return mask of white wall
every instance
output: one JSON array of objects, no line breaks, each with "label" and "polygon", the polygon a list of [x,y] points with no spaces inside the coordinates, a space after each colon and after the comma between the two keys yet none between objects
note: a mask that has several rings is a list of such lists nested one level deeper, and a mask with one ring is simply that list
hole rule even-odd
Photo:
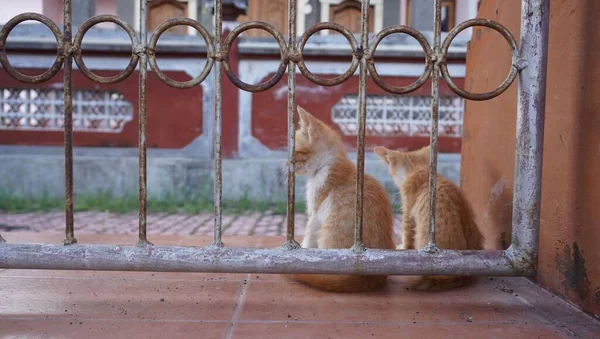
[{"label": "white wall", "polygon": [[31,12],[42,13],[42,4],[43,0],[0,0],[0,24],[4,24],[13,17],[19,14],[27,12]]},{"label": "white wall", "polygon": [[[456,24],[458,24],[468,20],[476,18],[477,14],[477,4],[478,0],[456,0]],[[468,28],[459,35],[460,38],[469,38],[472,33],[472,28]]]}]

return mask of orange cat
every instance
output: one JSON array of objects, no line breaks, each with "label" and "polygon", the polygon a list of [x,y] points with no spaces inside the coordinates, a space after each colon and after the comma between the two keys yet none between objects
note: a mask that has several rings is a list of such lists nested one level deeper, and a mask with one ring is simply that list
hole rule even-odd
[{"label": "orange cat", "polygon": [[[296,174],[307,176],[306,195],[308,220],[306,233],[301,246],[307,248],[332,249],[343,249],[352,248],[354,241],[355,207],[356,201],[356,168],[347,155],[343,143],[339,134],[300,107],[299,106],[300,128],[296,130],[295,143]],[[364,175],[364,204],[363,241],[367,248],[394,249],[392,222],[393,216],[388,196],[383,187],[372,177]],[[385,286],[387,280],[387,276],[317,275],[297,275],[296,279],[323,290],[339,292],[358,292],[372,290]]]},{"label": "orange cat", "polygon": [[[397,249],[422,249],[428,241],[429,207],[429,146],[416,151],[410,152],[393,151],[382,147],[376,147],[375,152],[388,166],[391,176],[400,190],[403,207],[402,243]],[[476,223],[472,209],[458,186],[438,174],[437,181],[436,222],[435,238],[438,247],[443,249],[466,250],[482,250],[484,239]],[[413,287],[417,289],[442,289],[462,286],[470,283],[473,279],[466,276],[427,276],[420,279]]]}]

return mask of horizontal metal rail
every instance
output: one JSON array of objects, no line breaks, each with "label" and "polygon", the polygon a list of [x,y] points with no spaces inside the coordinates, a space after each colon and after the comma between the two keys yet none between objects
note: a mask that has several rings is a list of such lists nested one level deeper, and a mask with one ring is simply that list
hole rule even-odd
[{"label": "horizontal metal rail", "polygon": [[192,247],[155,246],[83,245],[63,246],[57,245],[8,244],[9,251],[1,250],[0,267],[8,267],[18,269],[28,269],[43,268],[61,270],[159,271],[257,273],[283,273],[355,274],[370,275],[386,274],[409,275],[425,274],[430,275],[488,275],[521,276],[533,273],[525,267],[516,267],[507,251],[457,251],[441,250],[434,254],[414,250],[400,251],[379,250],[373,249],[358,253],[351,249],[313,249],[289,250],[285,247],[272,249],[217,248],[213,246],[201,248]]},{"label": "horizontal metal rail", "polygon": [[[223,40],[222,20],[223,0],[215,0],[215,28],[213,36],[195,20],[182,18],[171,19],[158,26],[148,41],[146,34],[147,0],[140,0],[140,31],[138,37],[132,27],[120,18],[110,15],[94,16],[83,23],[72,38],[71,0],[63,0],[64,32],[47,17],[34,13],[25,13],[12,18],[0,31],[0,63],[12,77],[25,83],[35,84],[47,81],[64,68],[64,101],[66,236],[63,245],[8,244],[0,235],[0,268],[27,269],[68,269],[201,272],[247,272],[282,273],[444,275],[531,275],[535,273],[537,262],[547,52],[549,0],[522,0],[521,49],[512,35],[502,24],[486,19],[474,19],[458,24],[441,42],[441,0],[435,0],[433,47],[424,35],[411,27],[395,25],[378,32],[372,41],[368,41],[369,0],[362,0],[360,41],[346,28],[335,23],[320,23],[308,28],[296,41],[296,0],[288,1],[289,37],[287,41],[279,31],[268,23],[256,21],[240,24]],[[406,94],[417,90],[431,79],[432,93],[430,187],[436,187],[439,84],[440,77],[459,96],[472,100],[489,100],[503,93],[519,75],[516,158],[514,186],[512,245],[507,251],[455,251],[438,249],[435,242],[436,193],[430,189],[430,206],[429,243],[423,250],[390,251],[365,248],[362,241],[364,161],[365,153],[364,145],[366,116],[366,84],[369,76],[384,91],[396,94]],[[187,88],[198,86],[212,72],[215,78],[214,106],[215,224],[213,244],[207,248],[153,246],[146,238],[146,83],[148,65],[157,77],[173,88]],[[76,245],[73,215],[73,154],[71,72],[73,59],[83,74],[94,82],[106,84],[122,81],[139,68],[139,246]],[[246,249],[226,248],[222,240],[221,205],[222,191],[221,118],[222,114],[221,77],[223,72],[234,85],[243,90],[253,92],[268,90],[280,81],[287,71],[288,77],[287,133],[288,139],[288,171],[287,240],[280,249]],[[294,237],[295,160],[294,156],[295,92],[296,66],[304,77],[316,84],[326,86],[340,85],[359,72],[357,159],[357,189],[354,245],[352,249],[334,250],[299,249]],[[484,93],[472,93],[458,87],[449,74],[447,64],[448,49],[454,38],[466,28],[481,26],[497,31],[507,42],[512,54],[512,66],[504,82],[494,90]],[[196,78],[188,81],[176,81],[167,77],[158,67],[155,51],[160,36],[168,29],[178,25],[193,27],[205,41],[207,53],[206,66]],[[17,24],[27,20],[35,20],[48,27],[56,39],[58,52],[54,63],[45,73],[35,76],[22,74],[9,63],[6,50],[7,37]],[[229,52],[236,38],[248,29],[260,29],[269,33],[279,45],[280,63],[273,76],[263,84],[246,84],[235,75],[229,60]],[[85,66],[81,49],[84,36],[90,28],[102,22],[112,22],[126,31],[132,41],[132,52],[129,64],[120,74],[108,77],[97,76]],[[378,74],[375,62],[376,48],[385,37],[397,33],[406,34],[416,39],[424,51],[426,69],[415,82],[406,86],[389,85]],[[351,48],[352,60],[347,71],[334,78],[322,78],[309,71],[304,60],[304,47],[311,36],[322,30],[335,30],[346,38]]]}]

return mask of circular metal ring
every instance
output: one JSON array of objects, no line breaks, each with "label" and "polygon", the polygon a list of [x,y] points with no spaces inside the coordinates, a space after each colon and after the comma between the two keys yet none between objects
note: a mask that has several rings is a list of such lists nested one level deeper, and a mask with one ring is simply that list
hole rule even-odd
[{"label": "circular metal ring", "polygon": [[449,73],[445,62],[440,65],[441,72],[447,84],[455,93],[464,98],[471,100],[479,101],[488,100],[496,97],[503,93],[514,81],[518,72],[517,62],[519,59],[519,53],[517,43],[510,31],[500,24],[494,21],[486,19],[471,19],[460,24],[450,31],[443,43],[442,48],[442,54],[445,56],[453,39],[461,32],[467,28],[475,26],[482,26],[490,28],[501,34],[510,46],[512,57],[511,69],[508,75],[501,85],[495,89],[491,91],[483,93],[472,93],[458,87],[453,81]]},{"label": "circular metal ring", "polygon": [[[259,21],[251,21],[242,24],[234,28],[229,34],[224,42],[223,63],[224,69],[226,74],[232,83],[237,87],[244,90],[252,92],[257,92],[264,91],[272,87],[281,79],[285,72],[287,65],[285,57],[287,48],[285,40],[281,33],[273,26],[267,23]],[[280,51],[280,62],[276,74],[271,77],[267,82],[256,85],[246,83],[238,78],[231,70],[228,53],[233,42],[242,32],[254,28],[261,29],[269,33],[278,43]]]},{"label": "circular metal ring", "polygon": [[[132,27],[123,20],[116,16],[112,15],[99,15],[88,19],[81,25],[75,36],[73,44],[75,61],[80,71],[87,77],[93,81],[104,84],[111,84],[121,81],[129,76],[135,69],[137,65],[139,57],[136,52],[139,42]],[[81,49],[84,36],[89,29],[95,25],[104,22],[112,22],[124,29],[131,39],[132,45],[132,55],[129,63],[125,70],[114,76],[105,77],[97,75],[89,70],[84,62]]]},{"label": "circular metal ring", "polygon": [[[424,35],[414,28],[402,25],[397,25],[388,27],[377,34],[371,46],[371,49],[368,54],[367,61],[368,68],[372,78],[377,85],[388,92],[398,94],[404,94],[412,92],[424,85],[431,75],[433,64],[431,56],[433,53],[427,39]],[[409,85],[405,86],[399,86],[389,85],[384,82],[379,75],[374,64],[374,57],[376,49],[381,41],[387,36],[396,33],[404,33],[414,38],[421,46],[425,54],[425,60],[426,62],[424,71],[422,74],[416,81]]]},{"label": "circular metal ring", "polygon": [[[208,31],[199,23],[195,20],[188,18],[174,18],[164,22],[156,28],[151,37],[148,45],[149,53],[149,60],[151,68],[160,79],[169,86],[176,88],[191,88],[201,83],[207,77],[211,70],[214,60],[211,56],[214,54],[214,49],[212,39]],[[182,82],[174,80],[165,75],[160,69],[157,63],[155,54],[156,46],[161,35],[168,29],[179,25],[188,26],[194,28],[203,38],[207,48],[207,61],[201,73],[195,78],[191,80]]]},{"label": "circular metal ring", "polygon": [[[0,62],[5,70],[14,78],[22,82],[34,84],[43,82],[48,80],[58,73],[62,66],[64,58],[64,53],[63,36],[58,26],[46,16],[36,13],[24,13],[14,17],[5,24],[0,31]],[[37,21],[48,27],[56,39],[57,45],[57,55],[53,64],[48,70],[41,74],[32,76],[26,75],[19,72],[13,67],[7,57],[6,46],[8,36],[13,29],[20,23],[29,20]]]},{"label": "circular metal ring", "polygon": [[[358,49],[358,44],[353,34],[346,28],[338,24],[331,22],[322,22],[314,25],[307,29],[301,37],[299,41],[299,54],[302,56],[298,62],[298,67],[302,74],[313,83],[324,86],[333,86],[341,84],[350,78],[356,70],[359,64],[360,55],[363,51]],[[347,39],[351,46],[352,52],[352,61],[348,70],[343,74],[337,77],[330,79],[324,79],[316,76],[306,68],[303,58],[305,45],[310,37],[316,32],[327,29],[337,31]]]}]

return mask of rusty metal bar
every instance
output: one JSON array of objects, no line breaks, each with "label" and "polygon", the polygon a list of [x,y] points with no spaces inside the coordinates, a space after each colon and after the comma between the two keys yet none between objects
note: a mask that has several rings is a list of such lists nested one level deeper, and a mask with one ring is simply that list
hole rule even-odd
[{"label": "rusty metal bar", "polygon": [[[289,60],[288,69],[288,95],[287,116],[288,158],[287,167],[288,171],[287,176],[287,206],[286,217],[287,227],[286,242],[283,248],[294,249],[301,247],[294,238],[295,228],[294,230],[295,216],[295,117],[296,105],[295,101],[296,69],[296,64],[294,60]],[[296,44],[296,0],[288,0],[288,30],[289,36],[287,50],[288,57],[297,55]]]},{"label": "rusty metal bar", "polygon": [[221,119],[222,113],[222,84],[221,79],[224,56],[227,54],[227,50],[222,50],[222,0],[215,0],[215,33],[214,37],[215,51],[214,76],[214,82],[215,86],[214,93],[214,137],[213,141],[214,153],[214,172],[215,176],[214,181],[214,233],[213,246],[220,248],[224,246],[222,239],[222,149],[221,151],[222,127]]},{"label": "rusty metal bar", "polygon": [[434,30],[433,53],[432,59],[433,61],[433,70],[431,75],[432,83],[431,96],[432,94],[431,109],[430,153],[429,182],[429,227],[428,242],[422,251],[430,252],[434,252],[438,250],[435,241],[436,215],[437,169],[438,145],[438,131],[439,109],[439,89],[440,65],[444,58],[441,49],[441,0],[435,0],[434,5]]},{"label": "rusty metal bar", "polygon": [[65,229],[66,237],[64,241],[65,245],[75,244],[77,241],[74,235],[74,228],[73,185],[73,119],[72,90],[72,64],[73,60],[72,29],[72,17],[71,13],[72,9],[71,0],[63,0],[63,9],[64,31],[63,35],[64,71],[63,79],[64,105],[64,118],[63,122],[64,130],[65,179],[65,206],[66,224]]},{"label": "rusty metal bar", "polygon": [[65,246],[42,244],[19,244],[5,243],[0,246],[0,268],[15,269],[93,270],[128,271],[214,272],[249,273],[273,273],[358,274],[373,275],[377,274],[410,275],[482,275],[515,276],[531,275],[532,272],[514,263],[505,251],[462,251],[440,250],[434,254],[414,250],[398,251],[370,249],[358,253],[352,249],[307,249],[300,251],[292,251],[281,248],[270,249],[220,248],[212,246],[200,248],[194,247],[162,246],[81,245]]},{"label": "rusty metal bar", "polygon": [[514,259],[525,265],[529,264],[534,271],[537,266],[538,238],[539,234],[542,170],[546,85],[549,14],[549,0],[522,0],[520,55],[525,58],[519,76],[517,122],[512,229],[512,244],[508,251]]},{"label": "rusty metal bar", "polygon": [[139,222],[139,234],[138,245],[149,245],[147,238],[147,157],[146,125],[147,119],[146,113],[147,93],[147,73],[148,57],[146,52],[147,40],[147,0],[140,0],[140,19],[139,46],[134,46],[135,52],[139,57],[139,127],[138,135],[139,161],[138,165],[139,195],[139,208],[138,212]]},{"label": "rusty metal bar", "polygon": [[[514,81],[520,68],[520,59],[519,52],[516,40],[507,28],[498,23],[488,19],[470,19],[456,26],[449,32],[442,45],[440,55],[444,57],[440,65],[440,70],[445,81],[449,88],[453,90],[458,95],[466,99],[480,101],[489,100],[498,96],[504,92]],[[484,93],[473,93],[458,87],[449,73],[445,59],[447,56],[449,47],[456,36],[466,29],[475,26],[482,26],[494,30],[500,34],[507,42],[511,51],[512,57],[512,63],[510,71],[505,80],[498,87],[491,91]]]},{"label": "rusty metal bar", "polygon": [[368,17],[370,2],[369,0],[362,0],[361,7],[361,41],[356,53],[359,54],[359,78],[358,101],[358,123],[359,127],[357,139],[357,170],[356,193],[355,230],[353,250],[358,251],[362,251],[366,248],[363,243],[363,213],[364,167],[365,147],[364,143],[366,128],[365,130],[366,120],[366,96],[368,72],[367,60],[364,56],[365,51],[369,50],[368,43]]}]

